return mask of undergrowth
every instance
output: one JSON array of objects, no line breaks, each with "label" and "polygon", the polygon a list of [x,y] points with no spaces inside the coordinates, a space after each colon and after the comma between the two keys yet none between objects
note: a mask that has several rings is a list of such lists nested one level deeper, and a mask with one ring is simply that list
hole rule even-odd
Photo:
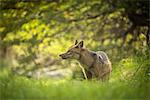
[{"label": "undergrowth", "polygon": [[127,99],[138,100],[147,100],[150,98],[149,93],[150,95],[150,61],[149,63],[150,52],[148,51],[147,51],[143,53],[138,52],[134,55],[117,60],[119,61],[112,64],[114,68],[110,79],[109,82],[89,81],[79,81],[74,79],[70,80],[60,80],[42,79],[38,80],[22,76],[14,75],[11,72],[8,68],[1,68],[0,77],[0,100],[105,100],[103,99],[110,100],[112,99],[117,100]]}]

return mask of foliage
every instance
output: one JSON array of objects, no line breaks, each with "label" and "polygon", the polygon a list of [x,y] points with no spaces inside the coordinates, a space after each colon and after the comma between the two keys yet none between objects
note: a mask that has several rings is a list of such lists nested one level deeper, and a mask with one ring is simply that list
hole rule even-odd
[{"label": "foliage", "polygon": [[[6,0],[2,0],[0,4],[1,4],[1,12],[0,19],[1,17],[0,27],[0,31],[1,59],[7,57],[11,64],[15,62],[14,66],[20,67],[24,67],[29,65],[32,66],[44,66],[49,66],[55,62],[58,58],[58,54],[63,51],[76,39],[83,39],[86,41],[86,45],[91,49],[96,50],[104,50],[110,54],[114,58],[113,53],[116,52],[117,47],[124,45],[126,46],[131,45],[135,48],[138,49],[146,46],[146,39],[145,35],[148,27],[140,27],[140,29],[136,29],[135,32],[131,31],[124,32],[135,22],[129,17],[135,16],[135,18],[139,18],[138,14],[139,15],[143,14],[145,19],[139,21],[147,20],[146,23],[148,22],[148,1],[134,0],[120,0],[122,1],[116,0],[99,0],[90,1],[78,0],[61,1],[57,0],[43,1],[36,2],[38,1],[19,0],[21,1],[13,0],[14,1]],[[43,63],[36,61],[40,58],[47,59],[52,62],[52,63],[44,65]],[[127,38],[125,42],[120,36],[122,36],[122,33],[130,33],[132,34],[127,34]],[[133,15],[129,15],[132,13],[133,11]],[[137,41],[133,43],[133,41]]]},{"label": "foliage", "polygon": [[[149,20],[149,0],[66,0],[0,0],[0,99],[26,99],[44,99],[101,99],[133,99],[148,99],[150,91],[149,83],[150,63],[149,61],[150,57],[149,47],[150,43]],[[95,81],[81,81],[83,78],[78,64],[74,60],[63,61],[57,56],[68,49],[76,39],[85,41],[85,47],[95,51],[101,50],[107,53],[113,65],[113,70],[110,81],[109,83],[102,83]],[[58,71],[67,74],[63,80],[54,80],[47,78],[35,78],[34,76],[38,77],[37,73],[39,72],[43,74],[50,72]]]}]

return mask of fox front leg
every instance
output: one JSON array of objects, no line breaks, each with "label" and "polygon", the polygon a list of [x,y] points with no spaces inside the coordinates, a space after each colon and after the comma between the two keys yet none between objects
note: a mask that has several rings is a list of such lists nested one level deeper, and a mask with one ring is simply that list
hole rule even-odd
[{"label": "fox front leg", "polygon": [[88,80],[88,78],[86,74],[85,69],[80,65],[82,64],[78,63],[81,69],[85,79]]}]

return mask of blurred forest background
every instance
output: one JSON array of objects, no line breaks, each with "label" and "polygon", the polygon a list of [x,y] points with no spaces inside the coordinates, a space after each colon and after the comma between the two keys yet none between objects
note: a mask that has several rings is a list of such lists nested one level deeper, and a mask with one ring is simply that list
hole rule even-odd
[{"label": "blurred forest background", "polygon": [[[7,100],[8,98],[21,99],[37,98],[38,97],[42,98],[65,99],[80,99],[78,98],[95,99],[104,98],[108,99],[113,97],[116,98],[133,98],[140,99],[144,98],[148,99],[150,91],[150,18],[150,4],[149,0],[0,0],[0,98]],[[85,47],[95,51],[101,50],[106,52],[112,62],[113,71],[109,83],[102,83],[83,81],[83,77],[79,66],[75,60],[61,60],[58,55],[63,52],[64,52],[73,44],[76,39],[79,40],[84,40]],[[72,95],[68,93],[72,91]],[[14,93],[11,91],[17,91]]]}]

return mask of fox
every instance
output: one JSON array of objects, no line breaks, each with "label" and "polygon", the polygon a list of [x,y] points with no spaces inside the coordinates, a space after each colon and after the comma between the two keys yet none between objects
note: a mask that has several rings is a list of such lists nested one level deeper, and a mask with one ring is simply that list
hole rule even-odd
[{"label": "fox", "polygon": [[90,80],[96,78],[94,79],[105,81],[105,80],[109,80],[110,75],[112,71],[112,67],[111,62],[108,57],[106,53],[103,51],[99,51],[95,52],[88,49],[84,47],[84,41],[82,41],[78,42],[77,39],[74,44],[70,47],[69,48],[67,51],[68,52],[63,53],[59,55],[62,59],[76,59],[80,64],[83,70],[83,73],[85,77],[85,79]]}]

